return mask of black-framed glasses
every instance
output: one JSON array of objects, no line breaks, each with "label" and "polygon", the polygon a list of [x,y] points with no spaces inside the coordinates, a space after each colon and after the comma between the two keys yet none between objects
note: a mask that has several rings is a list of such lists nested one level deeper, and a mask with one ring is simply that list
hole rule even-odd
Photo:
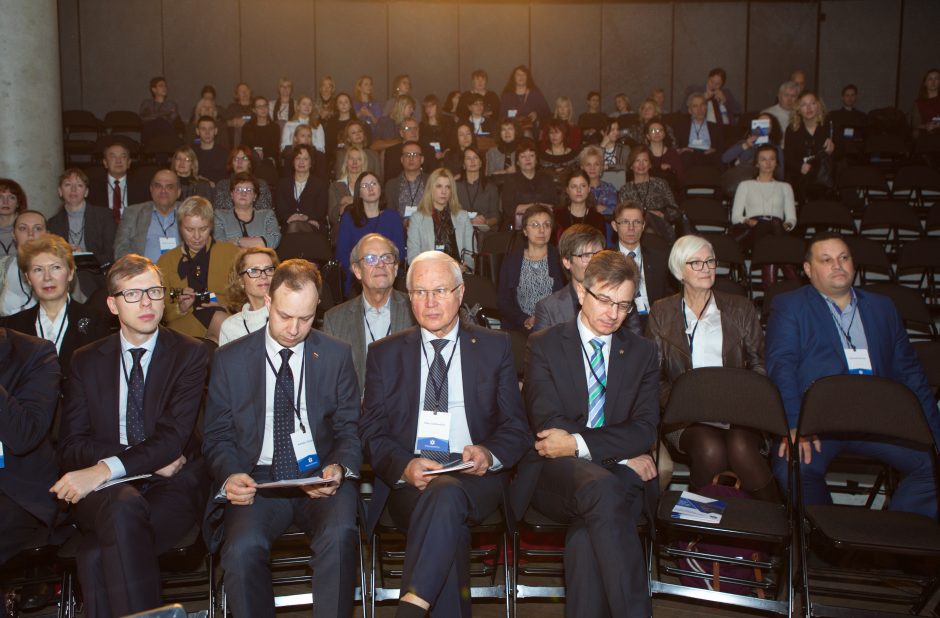
[{"label": "black-framed glasses", "polygon": [[239,275],[248,275],[249,278],[259,278],[263,275],[267,277],[272,277],[277,267],[273,266],[261,267],[253,267],[243,270]]},{"label": "black-framed glasses", "polygon": [[380,255],[370,254],[364,256],[357,261],[371,267],[375,267],[380,263],[388,265],[396,264],[397,258],[391,253],[385,253]]},{"label": "black-framed glasses", "polygon": [[629,220],[625,219],[623,220],[616,221],[617,225],[622,225],[626,227],[635,228],[643,226],[645,223],[645,221],[641,219]]},{"label": "black-framed glasses", "polygon": [[419,152],[403,152],[401,157],[410,158],[414,158],[421,157],[423,153]]},{"label": "black-framed glasses", "polygon": [[577,254],[572,254],[572,257],[579,258],[583,260],[589,260],[593,258],[598,252],[594,251],[595,252],[584,252]]},{"label": "black-framed glasses", "polygon": [[443,288],[438,288],[430,290],[424,289],[419,289],[409,290],[408,293],[411,300],[417,300],[422,301],[426,300],[429,296],[439,301],[448,299],[452,296],[454,292],[464,285],[462,283],[451,289]]},{"label": "black-framed glasses", "polygon": [[585,287],[585,291],[600,304],[606,308],[610,309],[614,309],[625,314],[629,314],[633,310],[634,302],[630,301],[616,302],[605,296],[599,296],[589,289]]},{"label": "black-framed glasses", "polygon": [[166,287],[162,286],[155,286],[145,289],[127,289],[111,294],[112,297],[123,297],[126,303],[140,303],[145,293],[149,299],[154,301],[161,300],[165,297],[166,291]]},{"label": "black-framed glasses", "polygon": [[705,268],[711,270],[715,270],[717,267],[717,259],[713,257],[705,260],[691,260],[686,262],[690,267],[693,271],[701,271]]}]

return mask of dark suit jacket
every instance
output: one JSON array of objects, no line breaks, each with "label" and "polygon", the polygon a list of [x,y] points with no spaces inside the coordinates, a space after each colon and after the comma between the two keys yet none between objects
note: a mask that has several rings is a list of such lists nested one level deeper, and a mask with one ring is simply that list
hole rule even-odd
[{"label": "dark suit jacket", "polygon": [[[69,376],[70,362],[73,354],[77,349],[107,336],[110,332],[109,325],[82,303],[72,300],[68,304],[66,309],[68,322],[68,326],[62,336],[62,340],[58,356],[63,376]],[[39,304],[13,315],[3,318],[2,325],[10,329],[33,336],[40,336],[35,326],[39,311]]]},{"label": "dark suit jacket", "polygon": [[185,454],[188,460],[180,474],[193,470],[198,453],[198,444],[191,443],[201,402],[207,367],[207,352],[204,343],[161,326],[147,374],[145,386],[144,425],[148,438],[136,446],[126,447],[120,443],[119,422],[119,386],[121,378],[120,337],[117,333],[77,350],[74,354],[61,426],[58,452],[60,464],[64,472],[90,467],[106,457],[117,456],[121,461],[128,476],[154,472]]},{"label": "dark suit jacket", "polygon": [[[501,266],[498,291],[498,301],[501,323],[504,328],[524,330],[524,322],[528,317],[519,306],[517,295],[517,288],[519,284],[524,256],[524,249],[520,247],[509,252],[505,257]],[[552,293],[562,290],[565,284],[562,266],[558,249],[553,245],[549,245],[547,258],[549,275],[553,281]]]},{"label": "dark suit jacket", "polygon": [[[360,433],[366,454],[376,474],[375,490],[369,510],[367,527],[371,532],[378,520],[390,492],[414,456],[420,396],[425,388],[420,384],[421,334],[419,327],[413,327],[372,344],[367,359],[366,387]],[[526,424],[514,366],[510,339],[507,334],[461,323],[458,336],[467,422],[473,443],[487,448],[507,469],[513,467],[531,447],[533,440]]]},{"label": "dark suit jacket", "polygon": [[294,196],[295,182],[293,176],[282,178],[278,181],[275,193],[275,211],[279,221],[282,226],[286,225],[287,219],[295,213],[301,213],[318,222],[325,232],[328,210],[328,184],[322,179],[311,173],[298,201]]},{"label": "dark suit jacket", "polygon": [[[790,427],[796,427],[803,394],[815,380],[828,376],[848,373],[848,367],[844,352],[844,344],[826,302],[812,285],[774,297],[765,339],[767,372],[780,391]],[[856,289],[859,317],[862,321],[868,345],[868,352],[874,374],[892,379],[910,388],[920,401],[936,442],[940,445],[940,419],[932,391],[917,355],[910,343],[906,330],[891,300],[884,296]]]},{"label": "dark suit jacket", "polygon": [[[692,119],[690,115],[684,114],[675,122],[674,130],[677,144],[676,148],[685,148],[689,147],[689,139],[691,128]],[[707,126],[709,135],[711,142],[711,149],[715,150],[719,155],[724,152],[724,136],[722,128],[714,122],[707,121]]]},{"label": "dark suit jacket", "polygon": [[[89,186],[89,193],[86,199],[87,203],[95,205],[111,211],[113,189],[108,186],[108,179],[107,172],[90,173]],[[135,174],[127,174],[127,205],[144,202],[150,200],[149,184],[150,178],[144,179]]]},{"label": "dark suit jacket", "polygon": [[[93,253],[99,264],[103,266],[110,263],[114,260],[114,244],[116,229],[112,212],[105,208],[93,205],[89,201],[85,206],[84,219],[84,240],[87,250]],[[69,240],[68,215],[64,208],[48,220],[48,231]]]},{"label": "dark suit jacket", "polygon": [[[571,434],[577,433],[582,436],[591,454],[593,462],[603,466],[610,466],[621,460],[649,452],[655,442],[659,416],[659,359],[655,343],[622,329],[613,335],[607,377],[607,390],[605,402],[605,427],[588,429],[588,390],[584,366],[584,355],[576,321],[572,320],[532,335],[528,342],[524,388],[526,407],[532,434],[551,428],[559,428]],[[513,513],[521,517],[534,491],[542,466],[541,458],[533,449],[520,467],[512,492]]]},{"label": "dark suit jacket", "polygon": [[59,398],[60,370],[52,343],[10,330],[0,328],[0,441],[3,445],[5,468],[0,473],[0,491],[49,526],[53,525],[57,510],[56,502],[49,489],[59,477],[55,454],[47,438]]},{"label": "dark suit jacket", "polygon": [[[260,456],[264,434],[266,379],[267,366],[265,343],[267,329],[260,329],[219,349],[214,358],[206,407],[203,450],[212,479],[212,495],[216,494],[233,473],[251,473]],[[349,345],[313,329],[305,340],[305,379],[303,392],[306,398],[308,430],[312,430],[317,452],[323,467],[337,463],[358,475],[362,456],[357,430],[360,398]],[[222,540],[221,522],[224,504],[210,502],[207,515],[206,537],[215,549]]]},{"label": "dark suit jacket", "polygon": [[[658,300],[677,292],[675,281],[668,268],[668,252],[649,246],[641,242],[642,261],[643,275],[650,306]],[[619,246],[614,247],[619,250]]]},{"label": "dark suit jacket", "polygon": [[[554,325],[569,321],[575,318],[580,310],[580,306],[573,282],[569,282],[565,287],[538,302],[534,312],[535,322],[533,332],[544,330]],[[642,328],[638,312],[632,311],[625,322],[624,327],[637,335],[642,335]]]},{"label": "dark suit jacket", "polygon": [[[360,390],[364,389],[366,365],[366,345],[364,328],[363,297],[359,295],[327,311],[324,317],[323,332],[349,344],[352,349],[353,363],[358,377]],[[409,300],[404,293],[393,290],[390,299],[390,319],[391,333],[396,333],[415,324]],[[374,333],[377,341],[385,336],[385,333]]]}]

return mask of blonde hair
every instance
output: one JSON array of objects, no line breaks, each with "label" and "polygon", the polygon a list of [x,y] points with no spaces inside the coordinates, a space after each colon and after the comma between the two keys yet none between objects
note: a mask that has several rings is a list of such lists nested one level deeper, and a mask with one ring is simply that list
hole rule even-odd
[{"label": "blonde hair", "polygon": [[199,165],[198,158],[194,150],[189,146],[183,146],[175,150],[172,159],[174,159],[178,154],[183,154],[188,157],[189,157],[191,165],[191,177],[195,180],[200,180],[199,171]]},{"label": "blonde hair", "polygon": [[[414,111],[416,108],[416,102],[410,95],[399,95],[395,97],[395,101],[393,106],[389,113],[389,117],[394,121],[396,127],[400,126],[404,121],[413,117]],[[405,110],[410,103],[412,110],[412,116],[405,116]]]},{"label": "blonde hair", "polygon": [[454,176],[450,171],[445,168],[438,168],[431,173],[426,183],[423,196],[416,210],[427,216],[431,216],[434,208],[432,190],[438,179],[442,177],[446,178],[450,184],[451,188],[451,193],[448,203],[448,208],[452,216],[457,215],[461,209],[457,196],[456,184]]},{"label": "blonde hair", "polygon": [[320,125],[318,111],[313,98],[308,95],[302,95],[297,100],[294,107],[294,117],[290,120],[295,121],[300,121],[300,111],[299,107],[301,102],[306,99],[310,102],[311,108],[311,112],[308,121],[309,126],[314,129]]},{"label": "blonde hair", "polygon": [[[354,91],[355,93],[355,100],[360,103],[363,99],[363,94],[361,87],[362,83],[366,80],[368,80],[373,83],[374,87],[374,81],[372,77],[368,75],[363,75],[359,77],[356,83]],[[369,94],[366,100],[370,102],[374,100],[374,94]]]},{"label": "blonde hair", "polygon": [[817,116],[817,126],[824,126],[827,115],[827,110],[821,98],[815,92],[807,91],[799,95],[797,102],[790,114],[790,120],[789,125],[792,130],[797,131],[803,126],[802,118],[799,112],[800,106],[798,102],[807,96],[812,96],[816,101],[819,107],[819,113]]},{"label": "blonde hair", "polygon": [[262,254],[269,256],[273,264],[276,268],[279,264],[279,260],[275,251],[268,247],[250,247],[241,252],[233,262],[226,291],[229,302],[228,308],[231,314],[237,313],[241,311],[244,304],[248,302],[247,294],[245,292],[240,273],[245,269],[246,258],[250,255]]},{"label": "blonde hair", "polygon": [[572,102],[570,98],[566,96],[560,96],[556,98],[554,108],[554,118],[559,119],[559,106],[563,104],[567,104],[569,111],[569,115],[568,122],[572,123],[577,119],[574,119],[574,108]]},{"label": "blonde hair", "polygon": [[350,152],[355,151],[360,153],[362,161],[360,174],[369,171],[368,166],[368,158],[363,148],[355,145],[350,145],[345,148],[345,152],[340,170],[340,178],[345,178],[348,176],[348,172],[346,162]]},{"label": "blonde hair", "polygon": [[214,213],[212,204],[207,199],[200,196],[191,196],[182,202],[177,210],[176,217],[179,226],[182,226],[185,218],[189,216],[194,216],[204,220],[211,226],[214,224]]},{"label": "blonde hair", "polygon": [[18,247],[16,255],[18,267],[22,273],[26,274],[33,260],[39,255],[45,253],[50,254],[66,262],[70,274],[74,272],[76,268],[73,253],[69,243],[59,236],[54,234],[45,234]]}]

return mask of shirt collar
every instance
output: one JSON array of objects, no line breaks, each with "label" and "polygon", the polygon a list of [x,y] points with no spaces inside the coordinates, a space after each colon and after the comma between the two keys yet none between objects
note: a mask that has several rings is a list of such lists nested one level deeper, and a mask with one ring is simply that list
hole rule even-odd
[{"label": "shirt collar", "polygon": [[[265,337],[265,346],[268,357],[273,360],[279,359],[280,351],[286,348],[270,336],[269,326],[264,329]],[[289,348],[294,354],[294,356],[300,356],[304,353],[305,340],[303,340],[293,347]]]},{"label": "shirt collar", "polygon": [[132,345],[125,337],[123,331],[119,331],[122,353],[127,353],[130,349],[137,348],[143,348],[152,355],[155,348],[159,333],[159,328],[153,334],[147,341],[140,345]]},{"label": "shirt collar", "polygon": [[366,299],[363,294],[361,297],[363,307],[366,312],[380,315],[384,315],[390,311],[390,307],[391,295],[387,297],[385,304],[377,309],[372,306]]},{"label": "shirt collar", "polygon": [[[422,343],[427,344],[439,338],[433,333],[422,327],[421,329]],[[443,338],[449,341],[456,341],[459,328],[459,318],[457,322],[454,326]]]},{"label": "shirt collar", "polygon": [[850,301],[844,310],[839,307],[832,299],[821,292],[819,292],[820,296],[826,301],[831,310],[833,310],[836,314],[841,316],[843,313],[854,311],[857,307],[858,299],[853,286],[850,290]]},{"label": "shirt collar", "polygon": [[610,351],[610,344],[612,339],[612,335],[595,335],[584,323],[583,311],[579,311],[576,321],[582,345],[589,353],[593,353],[593,347],[590,342],[595,339],[599,339],[604,342],[604,346],[606,350]]},{"label": "shirt collar", "polygon": [[109,173],[108,176],[108,182],[109,186],[113,188],[115,181],[116,181],[123,187],[127,181],[127,177],[126,175],[120,179],[112,177]]},{"label": "shirt collar", "polygon": [[642,259],[642,254],[641,245],[638,243],[635,249],[631,249],[627,248],[624,244],[618,241],[618,243],[620,250],[624,255],[628,255],[630,251],[634,252],[636,256],[635,260],[639,260]]}]

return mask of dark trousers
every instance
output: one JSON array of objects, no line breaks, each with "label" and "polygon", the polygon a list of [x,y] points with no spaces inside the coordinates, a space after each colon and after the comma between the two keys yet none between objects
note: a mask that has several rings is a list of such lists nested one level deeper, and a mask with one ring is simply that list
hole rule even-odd
[{"label": "dark trousers", "polygon": [[[342,483],[333,496],[311,499],[299,489],[259,490],[252,505],[225,504],[223,541],[221,556],[226,595],[234,616],[238,618],[273,618],[275,614],[270,565],[272,543],[293,524],[308,535],[312,555],[309,562],[312,572],[313,613],[317,616],[344,617],[352,615],[358,564],[357,484],[347,480]],[[253,478],[260,483],[271,479],[253,473]]]},{"label": "dark trousers", "polygon": [[0,566],[36,539],[44,531],[48,536],[48,528],[45,524],[22,507],[10,497],[0,491]]},{"label": "dark trousers", "polygon": [[[885,463],[899,471],[903,477],[891,499],[889,510],[922,514],[935,520],[938,518],[938,498],[932,460],[929,453],[892,444],[861,440],[845,440],[823,439],[821,453],[813,450],[810,464],[800,463],[800,472],[804,503],[812,505],[832,504],[832,499],[826,484],[825,475],[833,459],[840,453],[854,454],[876,459]],[[787,461],[779,456],[774,448],[773,471],[780,487],[785,489],[787,484]]]},{"label": "dark trousers", "polygon": [[582,618],[650,617],[651,609],[646,565],[643,549],[636,531],[636,525],[644,509],[644,482],[627,466],[616,465],[606,468],[583,459],[565,457],[545,460],[531,502],[532,506],[551,519],[568,524],[564,561],[566,592],[566,616]]},{"label": "dark trousers", "polygon": [[86,615],[90,618],[106,618],[140,612],[162,605],[158,556],[169,550],[196,525],[201,517],[204,506],[198,498],[205,495],[201,475],[185,467],[175,476],[166,480],[161,477],[116,485],[100,491],[90,493],[74,507],[74,513],[83,535],[77,554],[77,570],[85,601]]},{"label": "dark trousers", "polygon": [[402,594],[410,592],[430,603],[430,615],[435,618],[469,618],[472,614],[472,602],[468,592],[470,587],[470,527],[484,520],[498,508],[502,500],[506,480],[503,474],[490,474],[482,477],[458,473],[439,475],[422,492],[410,485],[392,491],[388,500],[388,510],[396,526],[406,531],[406,552],[401,585]]}]

